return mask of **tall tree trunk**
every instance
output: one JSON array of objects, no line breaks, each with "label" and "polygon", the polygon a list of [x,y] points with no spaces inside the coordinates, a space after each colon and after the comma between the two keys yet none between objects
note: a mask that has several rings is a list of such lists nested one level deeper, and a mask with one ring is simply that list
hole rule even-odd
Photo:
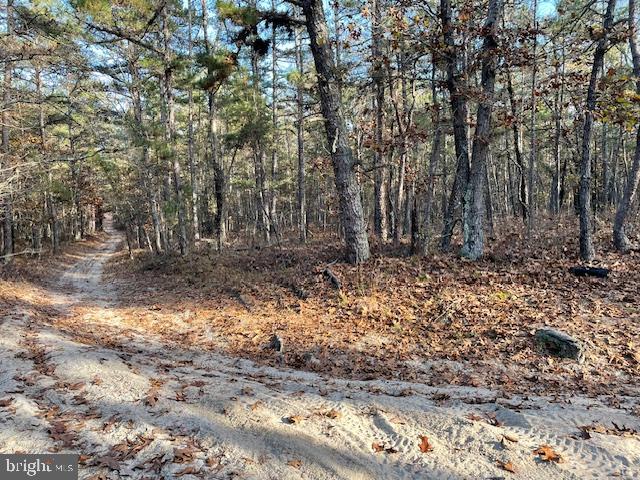
[{"label": "tall tree trunk", "polygon": [[[213,226],[217,239],[217,246],[219,251],[221,251],[226,240],[227,192],[227,177],[218,150],[218,144],[216,124],[216,114],[215,91],[211,89],[207,92],[208,100],[207,143],[209,148],[210,163],[213,171],[214,189],[216,204],[216,212]],[[203,30],[205,51],[207,55],[211,54],[211,50],[208,31],[209,24],[208,17],[207,0],[201,0],[202,16],[202,24]],[[208,75],[212,75],[213,71],[208,71]]]},{"label": "tall tree trunk", "polygon": [[[636,142],[633,162],[629,173],[627,181],[621,201],[617,208],[613,232],[613,237],[615,248],[620,251],[625,252],[629,250],[631,245],[625,233],[625,227],[630,207],[634,201],[640,179],[640,126],[638,126],[636,133]],[[629,12],[628,16],[629,32],[629,41],[632,57],[634,78],[636,78],[636,93],[640,94],[640,47],[638,37],[638,28],[635,16],[635,0],[629,0]]]},{"label": "tall tree trunk", "polygon": [[373,156],[374,178],[374,232],[382,241],[386,241],[388,230],[386,180],[387,170],[384,166],[383,145],[384,111],[384,94],[385,90],[384,79],[384,68],[382,60],[382,43],[383,39],[382,28],[382,0],[373,0],[372,33],[372,46],[373,68],[372,77],[374,88],[374,104],[375,118]]},{"label": "tall tree trunk", "polygon": [[468,109],[465,95],[466,81],[457,71],[458,59],[458,50],[455,44],[454,36],[455,28],[452,22],[452,9],[450,0],[440,0],[440,13],[444,42],[446,47],[444,57],[447,76],[447,86],[449,93],[451,106],[455,149],[457,165],[445,216],[441,241],[441,250],[446,251],[450,248],[451,239],[455,224],[455,214],[458,209],[469,178],[469,150],[467,125]]},{"label": "tall tree trunk", "polygon": [[537,84],[537,49],[538,37],[537,33],[538,25],[538,0],[533,0],[532,4],[533,16],[533,27],[534,31],[533,36],[532,67],[531,88],[530,92],[531,96],[530,129],[530,151],[528,167],[528,177],[529,191],[527,229],[527,235],[530,239],[534,222],[536,192],[535,177],[535,170],[537,158],[536,114],[537,106],[536,92]]},{"label": "tall tree trunk", "polygon": [[[554,121],[554,141],[553,145],[554,165],[554,172],[552,177],[552,181],[550,203],[550,209],[553,214],[559,214],[560,210],[561,170],[561,150],[562,128],[562,116],[564,97],[564,76],[565,68],[564,37],[562,40],[562,65],[555,57],[555,67],[556,87],[554,97],[554,111],[553,115]],[[559,89],[557,84],[558,80],[560,82]],[[554,57],[556,50],[554,48]]]},{"label": "tall tree trunk", "polygon": [[157,255],[163,252],[162,232],[162,228],[154,180],[149,155],[149,147],[150,141],[147,130],[145,126],[141,95],[140,94],[140,78],[138,68],[136,62],[136,54],[135,47],[130,45],[130,49],[128,53],[128,66],[131,77],[131,83],[130,90],[137,130],[137,141],[141,144],[142,150],[142,154],[140,162],[140,172],[142,187],[145,193],[151,216],[153,228],[153,237],[152,248]]},{"label": "tall tree trunk", "polygon": [[393,76],[390,71],[388,76],[389,80],[389,91],[393,104],[398,127],[399,151],[399,163],[397,167],[397,181],[393,198],[393,242],[395,246],[399,246],[402,235],[402,227],[404,219],[403,208],[405,200],[405,182],[408,156],[407,137],[408,130],[410,126],[410,114],[408,104],[405,70],[405,60],[402,50],[398,56],[398,70],[400,78],[401,96],[399,100],[394,90],[394,83]]},{"label": "tall tree trunk", "polygon": [[176,137],[175,114],[175,109],[173,93],[173,68],[170,42],[171,38],[171,34],[169,24],[169,3],[162,10],[163,61],[164,75],[164,99],[166,111],[165,138],[167,143],[166,148],[170,156],[172,168],[174,188],[175,192],[178,218],[179,242],[180,251],[181,255],[187,255],[189,245],[187,233],[186,220],[181,174],[181,167],[178,154],[175,147]]},{"label": "tall tree trunk", "polygon": [[[9,117],[9,105],[11,101],[11,97],[13,66],[12,62],[6,60],[4,68],[3,97],[2,120],[2,151],[5,162],[0,162],[0,174],[4,178],[0,178],[0,182],[4,182],[8,183],[10,164],[9,165],[10,142]],[[2,207],[3,221],[3,253],[5,262],[9,262],[12,257],[10,256],[14,251],[13,224],[12,193],[8,184],[6,193],[0,198]],[[7,0],[6,11],[6,26],[7,38],[11,39],[13,32],[13,0]]]},{"label": "tall tree trunk", "polygon": [[441,123],[440,104],[437,96],[436,79],[436,62],[434,61],[432,65],[432,84],[433,118],[432,123],[435,130],[433,137],[426,181],[418,190],[415,196],[413,221],[412,222],[412,254],[417,255],[424,256],[428,254],[430,226],[430,222],[433,210],[433,202],[435,191],[435,177],[436,169],[440,159],[443,130]]},{"label": "tall tree trunk", "polygon": [[42,157],[42,161],[46,164],[47,178],[47,183],[46,198],[47,210],[46,214],[49,220],[51,235],[51,247],[54,254],[59,252],[60,241],[59,222],[57,215],[57,208],[53,194],[53,177],[51,161],[47,156],[47,149],[45,133],[45,123],[44,100],[42,92],[42,86],[41,69],[36,67],[35,75],[36,85],[36,92],[38,99],[38,112],[40,145],[40,152]]},{"label": "tall tree trunk", "polygon": [[[194,239],[199,241],[200,237],[200,223],[198,211],[199,207],[199,184],[197,167],[195,155],[195,146],[193,120],[193,87],[189,82],[188,91],[188,112],[187,117],[188,127],[188,158],[190,174],[191,188],[192,223]],[[193,62],[193,40],[192,36],[193,20],[193,0],[188,0],[188,58]]]},{"label": "tall tree trunk", "polygon": [[509,95],[510,105],[510,109],[512,117],[511,126],[515,156],[515,162],[518,169],[518,201],[522,218],[526,222],[528,214],[528,196],[527,183],[525,177],[525,169],[521,146],[520,127],[519,115],[513,87],[511,73],[507,67],[506,78],[507,76],[507,90]]},{"label": "tall tree trunk", "polygon": [[[265,153],[264,142],[260,137],[261,133],[254,132],[252,144],[254,165],[255,187],[256,227],[259,234],[266,243],[270,244],[270,224],[267,211],[268,203],[266,191]],[[252,91],[252,97],[254,112],[254,118],[257,119],[260,114],[260,102],[262,98],[260,86],[259,56],[256,51],[252,50],[251,55]]]},{"label": "tall tree trunk", "polygon": [[601,70],[608,43],[609,34],[613,25],[616,0],[608,0],[603,25],[604,31],[596,46],[585,105],[583,134],[582,139],[582,147],[580,167],[579,202],[580,232],[580,256],[583,261],[592,261],[595,257],[595,252],[592,237],[591,206],[591,174],[592,170],[591,159],[591,152],[592,130],[594,119],[594,111],[596,107],[596,91],[598,74]]},{"label": "tall tree trunk", "polygon": [[[274,141],[271,150],[271,184],[270,191],[269,216],[271,231],[276,237],[278,236],[277,213],[277,187],[278,157],[277,146],[279,140],[277,110],[277,97],[278,87],[277,83],[278,79],[277,74],[277,51],[276,44],[277,40],[275,24],[272,24],[271,43],[272,56],[271,61],[272,93],[272,100],[271,109],[273,136]],[[272,11],[276,10],[275,0],[272,0]]]},{"label": "tall tree trunk", "polygon": [[296,111],[297,115],[296,122],[297,148],[297,160],[298,164],[297,177],[297,202],[298,220],[299,238],[302,243],[306,242],[307,236],[307,217],[305,175],[304,134],[304,90],[303,86],[304,70],[304,65],[302,51],[302,46],[301,31],[297,30],[295,38],[296,66],[300,76],[296,86]]},{"label": "tall tree trunk", "polygon": [[345,229],[346,259],[351,263],[360,263],[366,261],[370,255],[369,245],[361,199],[361,190],[354,171],[355,166],[351,149],[349,145],[348,131],[340,103],[339,80],[330,45],[330,40],[322,0],[302,0],[302,6],[316,68],[321,107],[324,120],[328,144],[331,154],[336,186],[339,199],[341,221]]},{"label": "tall tree trunk", "polygon": [[484,242],[483,220],[485,212],[485,197],[484,184],[487,159],[491,137],[491,116],[494,98],[497,57],[497,24],[502,8],[502,0],[490,0],[486,20],[482,31],[484,38],[481,51],[482,65],[481,84],[482,96],[478,106],[469,179],[463,203],[463,245],[461,253],[464,257],[474,260],[479,258],[483,254]]}]

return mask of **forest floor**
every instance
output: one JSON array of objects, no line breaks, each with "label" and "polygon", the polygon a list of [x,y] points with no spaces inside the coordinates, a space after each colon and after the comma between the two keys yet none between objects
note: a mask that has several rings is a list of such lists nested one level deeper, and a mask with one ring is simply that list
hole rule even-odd
[{"label": "forest floor", "polygon": [[[533,239],[534,248],[524,251],[521,232],[502,232],[484,261],[470,264],[448,254],[422,259],[403,257],[401,249],[382,252],[361,268],[332,263],[339,255],[338,247],[317,240],[308,245],[214,253],[204,242],[193,258],[158,259],[139,251],[132,262],[119,248],[123,239],[116,231],[75,245],[55,260],[26,261],[2,272],[0,283],[0,452],[80,452],[82,479],[239,478],[273,479],[511,478],[528,479],[640,478],[640,297],[640,257],[637,253],[622,257],[605,250],[601,263],[614,269],[609,279],[577,278],[566,273],[574,246],[565,236],[566,226],[555,224],[551,240]],[[539,356],[533,345],[533,331],[543,325],[554,326],[583,340],[589,349],[585,364]],[[340,291],[333,289],[321,273],[328,265],[344,284]],[[274,332],[284,341],[283,354],[267,348]]]}]

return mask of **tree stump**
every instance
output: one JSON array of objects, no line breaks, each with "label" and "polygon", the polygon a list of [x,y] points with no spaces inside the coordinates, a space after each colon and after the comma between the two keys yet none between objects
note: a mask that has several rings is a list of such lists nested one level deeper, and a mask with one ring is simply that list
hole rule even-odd
[{"label": "tree stump", "polygon": [[559,357],[572,359],[578,361],[578,363],[583,363],[585,359],[585,347],[579,340],[575,339],[567,334],[553,329],[545,329],[537,329],[535,336],[535,343],[540,353]]}]

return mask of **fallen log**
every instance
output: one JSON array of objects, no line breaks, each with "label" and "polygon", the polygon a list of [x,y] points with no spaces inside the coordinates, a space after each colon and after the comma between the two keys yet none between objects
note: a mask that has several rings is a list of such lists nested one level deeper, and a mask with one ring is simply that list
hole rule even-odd
[{"label": "fallen log", "polygon": [[570,267],[569,272],[577,276],[594,276],[600,278],[606,278],[610,272],[610,269],[605,268],[593,267],[587,267],[580,266],[576,267]]},{"label": "fallen log", "polygon": [[340,290],[342,285],[341,282],[331,270],[331,269],[327,267],[327,268],[324,269],[323,274],[329,281],[336,290]]},{"label": "fallen log", "polygon": [[546,355],[550,355],[563,358],[567,358],[575,360],[579,363],[583,363],[585,359],[586,349],[583,343],[563,332],[547,328],[542,329],[538,329],[535,334],[535,342],[539,352]]}]

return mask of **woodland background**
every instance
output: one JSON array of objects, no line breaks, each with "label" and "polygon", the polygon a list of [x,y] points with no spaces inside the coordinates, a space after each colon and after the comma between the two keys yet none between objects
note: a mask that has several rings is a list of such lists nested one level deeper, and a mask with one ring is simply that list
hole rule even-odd
[{"label": "woodland background", "polygon": [[548,216],[579,213],[580,256],[586,261],[594,260],[593,232],[600,219],[620,251],[629,250],[640,165],[640,64],[635,1],[546,2],[530,1],[450,2],[378,0],[324,3],[320,0],[234,3],[77,0],[72,2],[7,0],[2,10],[2,135],[1,184],[2,250],[6,262],[15,254],[52,249],[99,229],[105,210],[112,210],[131,247],[187,255],[198,240],[209,239],[220,251],[235,242],[258,247],[332,231],[344,239],[347,260],[356,264],[370,257],[369,237],[398,246],[407,239],[414,254],[449,249],[459,230],[463,256],[473,259],[482,256],[486,237],[493,238],[495,225],[522,222],[529,239]]}]

